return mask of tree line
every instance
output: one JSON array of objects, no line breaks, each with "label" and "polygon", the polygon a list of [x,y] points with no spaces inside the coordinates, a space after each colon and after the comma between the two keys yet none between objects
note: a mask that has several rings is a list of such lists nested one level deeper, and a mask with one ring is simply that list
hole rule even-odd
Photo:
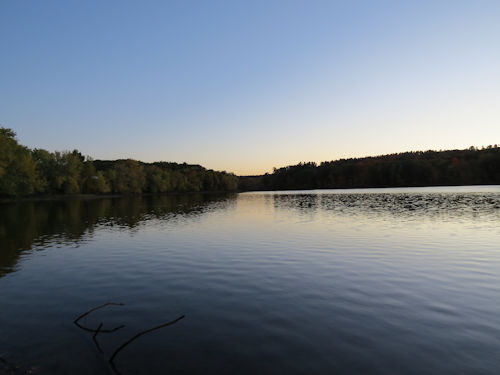
[{"label": "tree line", "polygon": [[42,149],[30,149],[18,143],[15,133],[11,129],[0,127],[0,196],[19,196],[53,194],[127,194],[217,191],[232,191],[238,189],[238,177],[231,173],[208,170],[199,165],[194,165],[162,162],[146,163],[130,159],[111,161],[100,161],[85,157],[77,150],[60,152],[52,152]]},{"label": "tree line", "polygon": [[408,152],[372,157],[343,159],[323,162],[318,165],[313,162],[306,162],[280,168],[274,168],[273,173],[260,176],[254,176],[240,177],[239,185],[241,190],[277,190],[300,189],[355,188],[464,185],[495,184],[500,184],[500,147],[493,145],[480,149],[473,147],[463,150]]},{"label": "tree line", "polygon": [[182,192],[226,191],[348,188],[465,185],[488,184],[500,184],[500,147],[493,145],[479,149],[474,147],[462,150],[408,152],[371,157],[343,159],[319,163],[305,162],[280,168],[274,168],[273,173],[259,176],[236,176],[231,173],[208,170],[201,166],[168,162],[145,163],[131,159],[110,161],[93,160],[82,155],[78,150],[59,152],[51,152],[41,149],[30,149],[18,143],[13,130],[0,127],[0,196],[18,196],[52,194],[130,194]]}]

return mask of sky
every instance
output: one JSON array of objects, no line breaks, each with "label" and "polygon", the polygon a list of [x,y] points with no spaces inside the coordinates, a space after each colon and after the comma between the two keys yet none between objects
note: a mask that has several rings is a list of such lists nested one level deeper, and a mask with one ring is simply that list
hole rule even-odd
[{"label": "sky", "polygon": [[148,162],[155,161],[185,162],[244,175],[272,172],[272,168],[309,161],[317,162],[406,151],[451,149],[500,144],[500,1],[356,1],[231,0],[189,1],[72,1],[21,1],[0,1],[0,126],[13,129],[22,145],[54,151],[75,149],[96,159],[131,158]]}]

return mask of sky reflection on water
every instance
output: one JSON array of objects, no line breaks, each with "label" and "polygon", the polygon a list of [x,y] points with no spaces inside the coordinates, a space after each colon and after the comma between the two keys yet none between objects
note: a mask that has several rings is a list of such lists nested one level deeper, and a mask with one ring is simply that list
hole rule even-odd
[{"label": "sky reflection on water", "polygon": [[133,343],[117,364],[124,374],[166,373],[315,374],[347,373],[396,374],[496,374],[500,364],[500,225],[500,196],[497,186],[406,191],[346,192],[273,192],[218,196],[200,195],[71,201],[29,202],[2,205],[0,217],[0,327],[0,353],[9,360],[25,366],[38,365],[40,374],[109,373],[104,358],[97,353],[90,338],[71,325],[74,318],[91,307],[107,301],[125,302],[126,306],[102,311],[87,319],[87,325],[127,325],[121,332],[103,338],[102,346],[107,355],[134,333],[185,314],[186,318],[176,325]]}]

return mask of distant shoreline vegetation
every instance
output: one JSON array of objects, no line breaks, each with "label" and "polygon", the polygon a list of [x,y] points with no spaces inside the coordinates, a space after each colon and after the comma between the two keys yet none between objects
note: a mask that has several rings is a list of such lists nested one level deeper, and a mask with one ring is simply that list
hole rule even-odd
[{"label": "distant shoreline vegetation", "polygon": [[249,176],[239,177],[239,190],[290,190],[313,189],[357,188],[412,187],[437,186],[480,185],[495,185],[500,184],[500,147],[496,144],[479,149],[472,146],[465,150],[429,151],[407,152],[371,157],[344,159],[317,164],[313,162],[305,163],[274,169],[273,173],[260,176]]},{"label": "distant shoreline vegetation", "polygon": [[170,162],[160,162],[146,163],[130,159],[110,161],[95,160],[84,156],[77,150],[52,153],[42,149],[30,149],[17,143],[15,132],[10,129],[0,127],[0,197],[8,198],[15,197],[73,195],[83,194],[104,195],[154,194],[165,193],[231,191],[315,189],[466,185],[479,185],[500,184],[500,148],[497,144],[479,149],[474,147],[464,150],[409,152],[372,157],[343,159],[320,163],[308,162],[274,169],[273,173],[256,176],[237,176],[231,173],[208,170],[199,165],[182,164]]},{"label": "distant shoreline vegetation", "polygon": [[55,195],[98,194],[115,194],[126,195],[130,194],[219,191],[235,191],[238,187],[238,177],[231,173],[208,170],[199,165],[182,164],[165,162],[144,163],[132,159],[109,161],[94,160],[83,156],[78,150],[51,153],[43,149],[30,149],[17,143],[13,130],[0,127],[0,196],[13,197]]}]

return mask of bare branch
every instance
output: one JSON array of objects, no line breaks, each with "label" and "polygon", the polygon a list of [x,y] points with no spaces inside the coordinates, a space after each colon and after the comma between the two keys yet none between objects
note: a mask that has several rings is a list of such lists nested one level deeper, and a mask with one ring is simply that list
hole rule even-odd
[{"label": "bare branch", "polygon": [[[124,303],[119,303],[109,302],[93,308],[84,313],[74,320],[74,324],[83,330],[90,332],[96,333],[98,331],[97,330],[86,327],[78,323],[79,321],[80,320],[88,315],[93,312],[104,307],[112,305],[115,306],[124,306]],[[116,331],[124,327],[125,327],[125,325],[121,325],[119,326],[114,328],[110,330],[99,330],[100,333],[111,333]]]},{"label": "bare branch", "polygon": [[103,323],[101,322],[98,327],[96,331],[93,336],[93,340],[99,352],[103,354],[103,351],[99,345],[98,341],[97,340],[97,336],[101,329],[103,325]]},{"label": "bare branch", "polygon": [[162,328],[172,325],[176,323],[185,317],[186,316],[182,315],[181,316],[174,320],[149,329],[138,333],[134,336],[125,342],[118,348],[115,351],[111,357],[110,356],[109,362],[114,372],[119,375],[120,373],[117,369],[114,364],[114,360],[118,353],[128,345],[132,342],[138,338],[143,335]]}]

